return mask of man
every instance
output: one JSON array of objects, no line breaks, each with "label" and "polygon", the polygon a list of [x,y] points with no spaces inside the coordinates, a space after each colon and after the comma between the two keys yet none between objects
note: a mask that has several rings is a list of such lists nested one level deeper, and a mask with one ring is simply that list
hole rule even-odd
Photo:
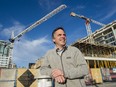
[{"label": "man", "polygon": [[55,87],[86,87],[84,80],[84,76],[88,74],[88,69],[87,64],[82,54],[79,50],[78,48],[70,46],[66,46],[66,35],[64,29],[61,27],[59,27],[55,29],[52,33],[52,38],[55,45],[55,48],[47,52],[47,54],[46,54],[41,67],[40,70],[41,74],[45,75],[49,75],[50,76],[54,79],[55,83]]}]

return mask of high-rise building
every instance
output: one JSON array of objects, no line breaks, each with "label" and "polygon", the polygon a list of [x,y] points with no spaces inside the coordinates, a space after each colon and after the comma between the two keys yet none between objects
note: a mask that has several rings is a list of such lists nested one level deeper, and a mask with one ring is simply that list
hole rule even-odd
[{"label": "high-rise building", "polygon": [[0,40],[0,68],[11,68],[12,66],[12,59],[11,61],[12,57],[12,52],[11,54],[12,50],[11,44],[2,40]]},{"label": "high-rise building", "polygon": [[[94,41],[94,43],[106,44],[111,45],[116,45],[116,21],[112,21],[114,22],[108,24],[100,29],[95,31],[96,32],[91,33],[93,34],[91,35]],[[80,38],[80,42],[88,42],[89,40],[88,36],[86,37],[85,37],[81,39]]]}]

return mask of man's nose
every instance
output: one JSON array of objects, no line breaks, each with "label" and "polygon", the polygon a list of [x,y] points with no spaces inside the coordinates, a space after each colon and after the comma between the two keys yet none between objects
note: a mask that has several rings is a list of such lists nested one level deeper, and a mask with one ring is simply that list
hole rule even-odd
[{"label": "man's nose", "polygon": [[66,36],[64,35],[62,35],[62,38],[66,38]]}]

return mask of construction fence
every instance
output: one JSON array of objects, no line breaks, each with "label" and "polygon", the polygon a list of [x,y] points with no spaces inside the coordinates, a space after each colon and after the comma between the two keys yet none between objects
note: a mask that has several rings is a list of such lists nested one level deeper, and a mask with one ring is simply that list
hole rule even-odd
[{"label": "construction fence", "polygon": [[39,87],[37,86],[38,84],[38,83],[36,79],[34,78],[39,75],[39,70],[37,69],[0,69],[0,87]]},{"label": "construction fence", "polygon": [[[36,79],[34,79],[40,76],[40,73],[39,69],[0,69],[0,87],[39,87],[38,84],[38,80]],[[116,68],[90,68],[90,75],[88,75],[85,79],[85,81],[88,86],[89,83],[89,85],[93,84],[92,82],[94,81],[96,83],[111,82],[116,82]]]},{"label": "construction fence", "polygon": [[116,82],[116,68],[90,68],[90,70],[88,71],[90,71],[89,75],[86,76],[86,80],[85,81],[87,85],[94,84],[92,83],[97,83],[110,82]]}]

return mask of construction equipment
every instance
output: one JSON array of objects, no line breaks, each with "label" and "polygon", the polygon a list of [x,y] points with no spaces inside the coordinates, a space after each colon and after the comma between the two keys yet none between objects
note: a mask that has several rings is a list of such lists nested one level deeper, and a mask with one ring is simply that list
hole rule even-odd
[{"label": "construction equipment", "polygon": [[[48,14],[39,20],[34,23],[30,26],[28,27],[23,31],[16,36],[15,37],[13,32],[12,35],[12,37],[8,40],[11,42],[5,43],[3,50],[4,51],[6,47],[10,46],[10,52],[9,50],[10,55],[9,53],[10,57],[9,59],[11,60],[12,58],[12,53],[15,40],[19,39],[21,36],[33,29],[37,26],[46,21],[53,16],[61,11],[67,7],[67,6],[63,4],[64,5],[62,5],[58,7]],[[3,51],[2,58],[0,58],[1,59],[3,59],[4,52]],[[2,62],[2,60],[0,60],[0,62]],[[2,64],[3,63],[1,63],[1,64]]]},{"label": "construction equipment", "polygon": [[73,17],[77,17],[85,20],[86,22],[85,23],[87,34],[89,39],[89,43],[94,43],[94,41],[91,35],[92,35],[92,30],[91,29],[90,22],[92,22],[96,24],[101,26],[105,26],[106,25],[92,19],[86,17],[82,15],[77,14],[73,12],[72,12],[69,14]]},{"label": "construction equipment", "polygon": [[19,38],[27,32],[31,30],[37,26],[44,22],[53,16],[67,7],[66,5],[62,5],[60,6],[45,16],[44,17],[37,21],[33,24],[20,33],[16,36],[12,38],[10,38],[10,42],[12,43],[17,39]]}]

